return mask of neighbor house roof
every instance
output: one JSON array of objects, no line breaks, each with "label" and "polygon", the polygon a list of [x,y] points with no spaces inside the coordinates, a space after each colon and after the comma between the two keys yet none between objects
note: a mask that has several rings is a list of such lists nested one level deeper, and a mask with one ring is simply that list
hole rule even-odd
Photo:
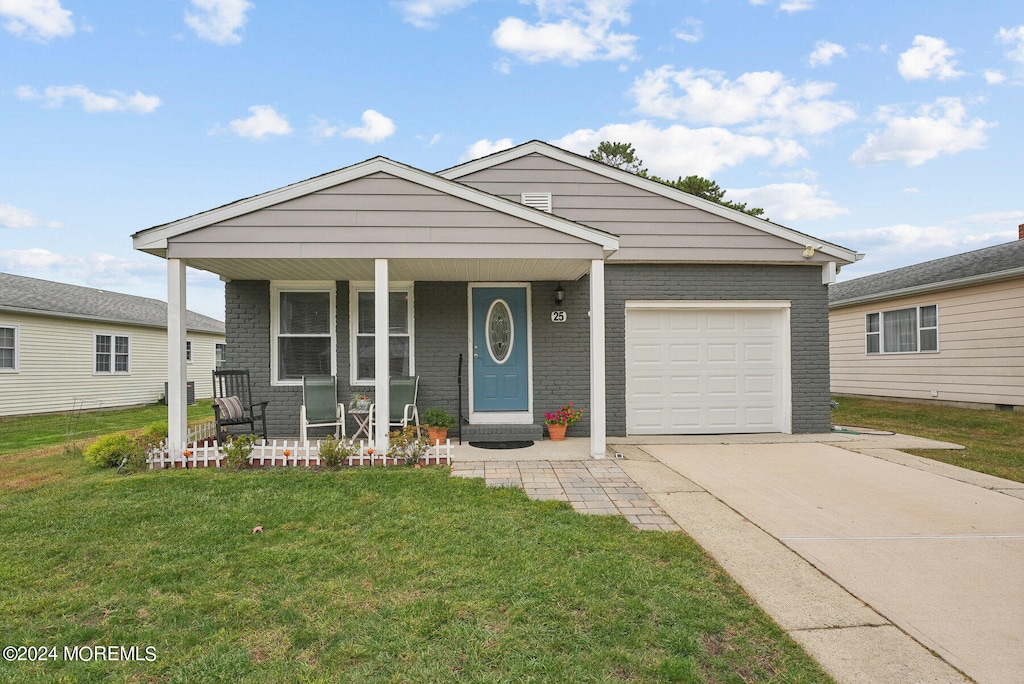
[{"label": "neighbor house roof", "polygon": [[1024,277],[1024,239],[913,265],[831,285],[829,289],[829,301],[832,308],[978,284],[1017,277]]},{"label": "neighbor house roof", "polygon": [[[9,274],[0,273],[0,311],[7,311],[163,328],[167,327],[167,303],[159,300],[80,286]],[[187,329],[191,331],[225,334],[225,326],[223,322],[188,310],[186,318]]]}]

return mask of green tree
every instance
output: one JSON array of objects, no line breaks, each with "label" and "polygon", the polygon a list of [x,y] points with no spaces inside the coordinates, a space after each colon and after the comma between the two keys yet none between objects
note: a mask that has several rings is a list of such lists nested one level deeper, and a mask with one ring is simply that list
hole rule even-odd
[{"label": "green tree", "polygon": [[754,207],[748,209],[746,203],[737,203],[725,199],[726,190],[722,189],[715,181],[696,175],[691,175],[684,178],[680,176],[676,181],[669,181],[654,175],[648,175],[647,171],[632,145],[627,142],[602,141],[596,149],[590,151],[589,158],[667,185],[696,196],[754,216],[762,216],[764,212],[763,208]]},{"label": "green tree", "polygon": [[642,166],[642,161],[636,155],[636,151],[630,143],[602,141],[596,149],[590,151],[589,158],[635,174],[646,177],[648,171]]}]

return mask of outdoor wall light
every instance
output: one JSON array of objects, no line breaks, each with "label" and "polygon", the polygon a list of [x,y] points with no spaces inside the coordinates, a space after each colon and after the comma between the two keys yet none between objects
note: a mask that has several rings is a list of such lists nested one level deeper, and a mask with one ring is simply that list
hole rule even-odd
[{"label": "outdoor wall light", "polygon": [[556,287],[554,297],[556,305],[561,305],[564,300],[565,295],[565,291],[561,283]]}]

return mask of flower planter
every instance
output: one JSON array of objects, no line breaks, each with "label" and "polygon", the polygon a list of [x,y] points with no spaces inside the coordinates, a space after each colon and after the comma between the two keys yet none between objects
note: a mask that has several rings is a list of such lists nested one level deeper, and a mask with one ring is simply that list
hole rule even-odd
[{"label": "flower planter", "polygon": [[432,446],[439,442],[444,445],[447,437],[448,428],[440,428],[427,426],[427,431],[430,444]]},{"label": "flower planter", "polygon": [[561,441],[565,439],[567,427],[566,425],[558,424],[548,424],[547,427],[550,439],[553,441]]}]

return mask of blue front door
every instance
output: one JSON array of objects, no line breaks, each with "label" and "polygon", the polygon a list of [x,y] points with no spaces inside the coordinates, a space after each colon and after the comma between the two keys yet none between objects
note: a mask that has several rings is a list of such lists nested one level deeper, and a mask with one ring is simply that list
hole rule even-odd
[{"label": "blue front door", "polygon": [[479,287],[472,289],[473,338],[472,343],[473,383],[473,412],[504,412],[525,411],[529,410],[529,345],[527,323],[526,287]]}]

